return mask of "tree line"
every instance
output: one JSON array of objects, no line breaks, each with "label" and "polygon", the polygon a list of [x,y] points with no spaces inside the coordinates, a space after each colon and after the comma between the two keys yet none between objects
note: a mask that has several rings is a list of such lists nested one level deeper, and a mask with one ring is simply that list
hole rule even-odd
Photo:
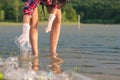
[{"label": "tree line", "polygon": [[[80,16],[80,21],[83,23],[112,23],[110,24],[116,23],[120,23],[120,0],[71,0],[69,4],[68,4],[64,7],[62,9],[62,20],[65,21],[72,21],[76,22],[78,20],[77,18],[79,14]],[[22,20],[22,10],[24,6],[24,3],[20,0],[0,0],[0,19],[1,23],[3,21],[21,22]],[[42,7],[40,6],[38,7],[39,13],[39,19],[44,21],[47,20],[49,14],[48,13],[46,7],[45,10],[45,17],[42,11]]]},{"label": "tree line", "polygon": [[72,0],[72,5],[76,11],[78,15],[79,13],[81,17],[81,22],[86,23],[109,23],[111,24],[120,23],[120,0]]},{"label": "tree line", "polygon": [[[1,22],[5,21],[9,22],[7,21],[12,22],[22,22],[22,10],[24,6],[24,2],[23,2],[20,0],[0,0],[0,20]],[[71,5],[67,5],[66,8],[62,9],[62,14],[63,12],[62,17],[63,21],[76,21],[76,15],[77,15],[75,10]],[[39,16],[39,20],[43,20],[44,21],[48,19],[48,15],[49,15],[47,11],[46,7],[44,7],[45,13],[45,17],[42,10],[42,6],[40,5],[38,8]],[[71,14],[68,14],[69,13]]]}]

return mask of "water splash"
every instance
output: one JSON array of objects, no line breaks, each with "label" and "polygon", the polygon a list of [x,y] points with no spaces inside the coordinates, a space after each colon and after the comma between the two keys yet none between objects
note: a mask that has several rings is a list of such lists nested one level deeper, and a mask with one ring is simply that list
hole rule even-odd
[{"label": "water splash", "polygon": [[[77,73],[73,71],[62,71],[60,66],[61,62],[51,61],[49,65],[47,66],[47,70],[38,69],[39,67],[39,58],[35,58],[33,57],[31,48],[27,45],[28,46],[24,45],[22,46],[24,47],[18,46],[18,48],[20,48],[20,54],[21,55],[12,57],[4,58],[0,58],[0,71],[3,75],[4,76],[3,79],[8,80],[94,80],[92,79]],[[18,45],[18,43],[16,44]]]},{"label": "water splash", "polygon": [[19,39],[19,37],[16,37],[15,39],[15,43],[20,50],[22,55],[23,52],[27,52],[27,53],[31,51],[31,45],[29,41],[28,39],[28,41],[24,41],[24,39],[22,39],[23,37]]},{"label": "water splash", "polygon": [[[25,61],[24,59],[24,63],[20,63],[20,61],[18,57],[7,57],[9,58],[5,59],[0,58],[0,73],[1,71],[4,76],[4,79],[7,80],[94,80],[90,78],[83,75],[77,73],[73,71],[66,71],[56,74],[55,75],[54,71],[47,69],[49,70],[43,70],[41,69],[37,71],[35,71],[32,69],[32,65],[29,63],[32,61]],[[24,66],[21,66],[22,65]]]}]

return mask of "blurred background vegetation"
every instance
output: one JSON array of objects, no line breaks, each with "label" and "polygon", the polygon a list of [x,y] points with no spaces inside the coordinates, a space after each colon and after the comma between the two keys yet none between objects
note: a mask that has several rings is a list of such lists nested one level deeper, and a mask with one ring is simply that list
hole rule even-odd
[{"label": "blurred background vegetation", "polygon": [[[78,18],[78,15],[80,15],[80,19],[81,23],[102,23],[106,24],[107,23],[112,24],[116,24],[120,23],[120,0],[71,0],[69,4],[68,4],[64,7],[62,9],[62,19],[64,22],[68,22],[72,21],[73,22],[77,22]],[[0,22],[22,22],[22,10],[24,6],[24,3],[20,0],[0,0]],[[46,8],[45,10],[46,14],[45,18],[43,12],[42,14],[42,9],[40,4],[39,9],[39,20],[42,21],[46,21],[48,17],[49,13],[48,15]]]}]

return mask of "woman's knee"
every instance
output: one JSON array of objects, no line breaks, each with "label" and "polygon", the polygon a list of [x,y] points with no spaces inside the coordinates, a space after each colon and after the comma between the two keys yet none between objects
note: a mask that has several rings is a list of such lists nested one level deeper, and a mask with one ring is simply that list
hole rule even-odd
[{"label": "woman's knee", "polygon": [[55,23],[61,23],[61,10],[62,9],[58,10],[57,15],[56,13]]},{"label": "woman's knee", "polygon": [[30,24],[31,28],[38,29],[38,23],[32,23],[34,24]]}]

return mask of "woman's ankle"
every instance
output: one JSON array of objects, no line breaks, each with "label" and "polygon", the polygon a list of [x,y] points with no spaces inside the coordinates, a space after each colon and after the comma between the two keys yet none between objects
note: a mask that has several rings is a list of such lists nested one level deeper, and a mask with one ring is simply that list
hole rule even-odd
[{"label": "woman's ankle", "polygon": [[50,53],[50,57],[53,58],[57,58],[58,56],[58,54],[56,53]]}]

